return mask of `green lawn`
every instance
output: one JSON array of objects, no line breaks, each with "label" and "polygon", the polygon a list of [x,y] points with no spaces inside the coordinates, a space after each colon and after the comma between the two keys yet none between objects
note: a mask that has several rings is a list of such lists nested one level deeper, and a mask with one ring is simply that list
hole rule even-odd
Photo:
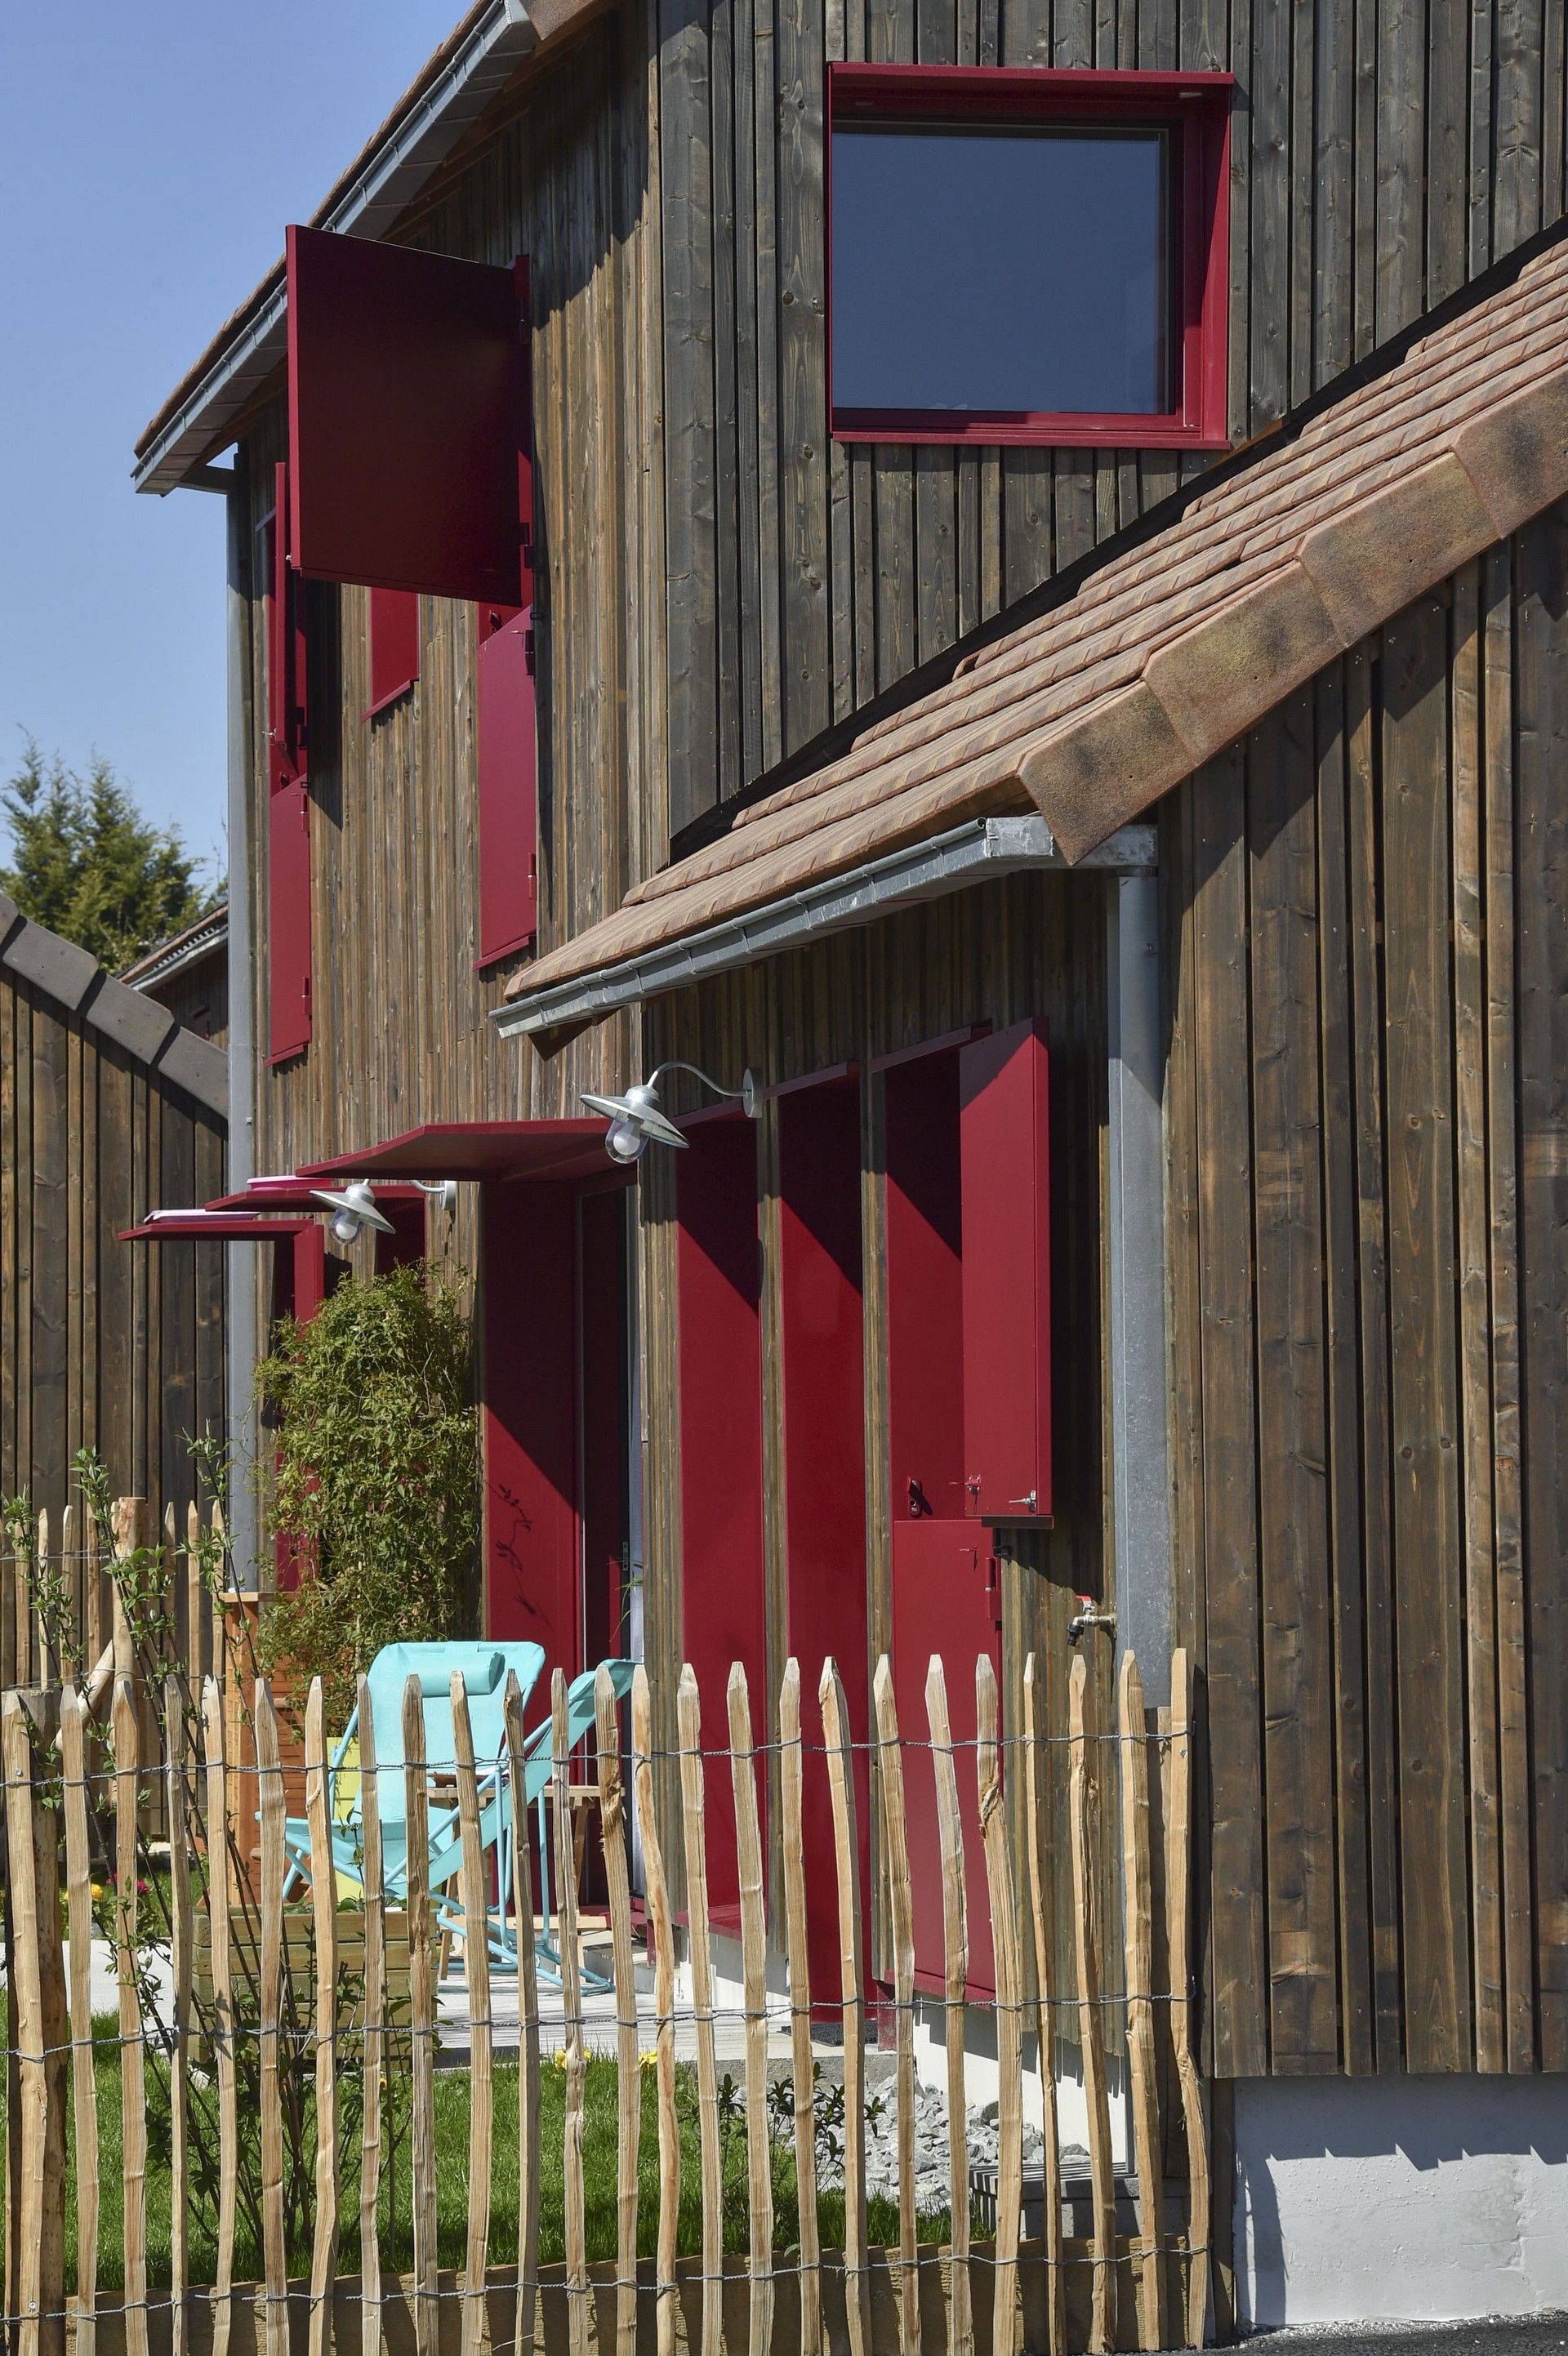
[{"label": "green lawn", "polygon": [[[101,2197],[98,2283],[107,2292],[122,2286],[123,2182],[120,2054],[114,2020],[95,2023]],[[618,2065],[607,2056],[587,2062],[584,2154],[588,2257],[615,2257]],[[435,2075],[439,2253],[442,2265],[460,2267],[466,2257],[470,2083],[467,2070],[441,2070]],[[518,2211],[518,2071],[515,2063],[496,2062],[489,2263],[515,2262]],[[385,2097],[393,2149],[383,2168],[380,2209],[382,2264],[403,2271],[411,2265],[409,2091],[406,2078],[395,2075]],[[169,2280],[170,2177],[166,2067],[149,2052],[148,2259],[154,2286]],[[542,2070],[541,2259],[547,2263],[564,2258],[564,2070],[551,2057]],[[682,2196],[678,2248],[682,2254],[701,2251],[701,2219],[694,2069],[684,2065],[678,2074],[682,2125]],[[358,2270],[359,2186],[357,2086],[346,2070],[340,2097],[346,2110],[340,2181],[341,2273]],[[657,2088],[651,2069],[641,2072],[639,2240],[641,2254],[654,2254],[658,2211]],[[206,2162],[192,2156],[191,2279],[209,2281],[215,2269],[215,2149]],[[725,2247],[742,2253],[748,2246],[744,2124],[730,2128],[726,2158]],[[775,2245],[787,2248],[799,2239],[793,2151],[774,2144]],[[241,2201],[236,2280],[258,2278],[263,2270],[250,2201]],[[242,2085],[242,2178],[254,2194],[259,2170],[253,2091]],[[290,2238],[290,2271],[308,2272],[313,2207],[307,2190],[298,2202]],[[817,2204],[823,2245],[843,2246],[843,2196],[825,2192]],[[76,2261],[75,2136],[72,2124],[67,2222],[67,2281],[74,2284]],[[868,2223],[873,2244],[897,2241],[897,2210],[888,2201],[872,2201]],[[205,2144],[214,2100],[210,2090],[198,2093],[197,2137]],[[950,2221],[945,2211],[922,2220],[921,2239],[945,2240]],[[303,2104],[306,2169],[314,2158],[314,2101]],[[313,2085],[314,2056],[307,2054],[302,2068]]]}]

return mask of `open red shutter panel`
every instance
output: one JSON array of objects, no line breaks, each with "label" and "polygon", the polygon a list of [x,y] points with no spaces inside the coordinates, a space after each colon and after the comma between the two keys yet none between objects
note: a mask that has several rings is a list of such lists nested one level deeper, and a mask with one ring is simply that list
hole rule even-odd
[{"label": "open red shutter panel", "polygon": [[290,227],[287,232],[288,369],[293,548],[297,568],[307,576],[517,605],[529,602],[524,541],[529,526],[526,291],[519,272],[353,237]]},{"label": "open red shutter panel", "polygon": [[528,607],[480,638],[478,652],[478,745],[479,867],[479,967],[528,945],[537,935],[537,835],[536,723],[532,612]]},{"label": "open red shutter panel", "polygon": [[365,716],[368,720],[408,691],[418,679],[420,667],[420,602],[417,593],[372,587],[370,593],[368,616],[370,696]]},{"label": "open red shutter panel", "polygon": [[1044,1024],[1031,1021],[964,1045],[960,1055],[965,1468],[967,1513],[972,1516],[1007,1523],[1050,1515],[1052,1497],[1048,1057]]}]

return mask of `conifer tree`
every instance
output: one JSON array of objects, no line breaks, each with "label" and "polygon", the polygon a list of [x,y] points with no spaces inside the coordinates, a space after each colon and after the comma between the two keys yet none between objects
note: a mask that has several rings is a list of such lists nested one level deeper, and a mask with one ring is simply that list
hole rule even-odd
[{"label": "conifer tree", "polygon": [[205,888],[199,859],[188,851],[177,829],[160,829],[148,819],[106,761],[97,758],[84,778],[66,766],[58,755],[49,761],[29,739],[22,763],[0,794],[0,807],[10,830],[12,864],[0,868],[0,886],[23,914],[86,949],[112,972],[118,971],[216,905],[223,891]]}]

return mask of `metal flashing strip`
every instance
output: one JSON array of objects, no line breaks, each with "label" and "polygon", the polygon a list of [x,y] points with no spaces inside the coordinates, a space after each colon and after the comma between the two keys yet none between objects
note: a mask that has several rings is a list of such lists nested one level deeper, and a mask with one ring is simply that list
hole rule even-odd
[{"label": "metal flashing strip", "polygon": [[115,978],[126,986],[144,991],[166,982],[180,971],[226,945],[228,934],[228,905],[226,902],[185,932],[160,946]]},{"label": "metal flashing strip", "polygon": [[[502,1037],[582,1025],[626,1007],[913,905],[1001,876],[1037,869],[1068,870],[1045,819],[1033,815],[981,819],[695,933],[687,939],[501,1004],[490,1015]],[[1079,868],[1147,873],[1157,866],[1156,830],[1150,822],[1123,826],[1079,864]]]},{"label": "metal flashing strip", "polygon": [[[469,36],[335,202],[317,216],[312,225],[336,232],[374,239],[382,237],[540,40],[524,0],[495,0]],[[254,316],[231,340],[134,466],[134,489],[162,494],[175,488],[218,445],[225,425],[238,417],[286,356],[286,294],[280,262],[276,281],[265,286]]]}]

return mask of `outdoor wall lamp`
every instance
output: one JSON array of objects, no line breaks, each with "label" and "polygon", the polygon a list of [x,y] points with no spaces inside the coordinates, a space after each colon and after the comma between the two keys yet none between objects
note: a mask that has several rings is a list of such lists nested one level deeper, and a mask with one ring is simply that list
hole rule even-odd
[{"label": "outdoor wall lamp", "polygon": [[690,1141],[663,1113],[657,1085],[662,1074],[671,1070],[688,1071],[718,1097],[740,1101],[748,1118],[757,1117],[757,1090],[754,1074],[747,1068],[738,1089],[725,1088],[691,1063],[671,1059],[659,1065],[645,1081],[633,1084],[621,1097],[583,1092],[580,1102],[610,1120],[605,1144],[611,1160],[625,1166],[637,1162],[650,1141],[684,1150]]},{"label": "outdoor wall lamp", "polygon": [[[375,1205],[372,1185],[366,1180],[349,1181],[341,1190],[312,1189],[313,1198],[334,1212],[328,1229],[333,1239],[346,1246],[353,1244],[366,1226],[389,1234],[396,1233],[394,1225]],[[456,1197],[456,1181],[409,1181],[449,1215],[454,1210]]]},{"label": "outdoor wall lamp", "polygon": [[390,1234],[396,1232],[392,1223],[376,1207],[370,1182],[357,1180],[349,1182],[341,1190],[312,1189],[312,1197],[334,1212],[328,1229],[333,1240],[350,1246],[367,1226]]}]

